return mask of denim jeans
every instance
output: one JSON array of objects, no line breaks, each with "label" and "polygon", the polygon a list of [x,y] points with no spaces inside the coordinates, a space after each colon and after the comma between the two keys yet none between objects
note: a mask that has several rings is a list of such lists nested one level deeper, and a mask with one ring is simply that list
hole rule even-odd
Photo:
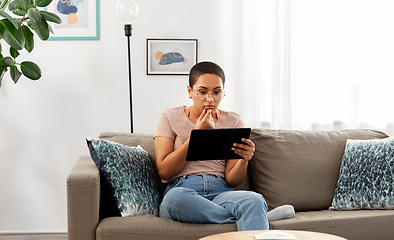
[{"label": "denim jeans", "polygon": [[168,185],[162,202],[160,206],[160,217],[168,218],[182,222],[193,223],[215,223],[219,224],[232,223],[236,222],[238,231],[251,230],[268,230],[269,226],[267,218],[267,205],[265,200],[262,195],[251,191],[235,191],[222,177],[215,175],[197,175],[183,176],[171,181]]}]

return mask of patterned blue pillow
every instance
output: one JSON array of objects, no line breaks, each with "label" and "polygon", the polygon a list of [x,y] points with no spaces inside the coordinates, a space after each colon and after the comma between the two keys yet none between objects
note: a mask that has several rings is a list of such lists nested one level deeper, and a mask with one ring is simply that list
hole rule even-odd
[{"label": "patterned blue pillow", "polygon": [[363,140],[347,140],[345,151],[342,161],[339,177],[330,210],[376,209],[394,209],[394,137],[391,137],[383,139]]},{"label": "patterned blue pillow", "polygon": [[159,197],[159,193],[152,166],[147,152],[141,147],[130,147],[117,143],[99,139],[86,138],[92,158],[102,175],[109,184],[114,198],[117,204],[119,210],[122,216],[132,216],[148,214],[152,214],[158,216]]}]

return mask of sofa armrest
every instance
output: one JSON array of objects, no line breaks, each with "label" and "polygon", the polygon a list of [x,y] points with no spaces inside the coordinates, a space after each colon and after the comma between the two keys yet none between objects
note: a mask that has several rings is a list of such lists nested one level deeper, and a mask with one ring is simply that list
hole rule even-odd
[{"label": "sofa armrest", "polygon": [[90,156],[83,156],[79,158],[67,177],[67,207],[68,229],[68,240],[94,240],[96,237],[95,231],[99,221],[100,190],[100,175],[98,170]]}]

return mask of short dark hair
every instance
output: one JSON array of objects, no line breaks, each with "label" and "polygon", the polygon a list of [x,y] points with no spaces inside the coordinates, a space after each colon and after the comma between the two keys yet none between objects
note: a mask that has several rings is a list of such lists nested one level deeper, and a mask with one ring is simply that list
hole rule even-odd
[{"label": "short dark hair", "polygon": [[196,63],[198,64],[194,65],[190,71],[189,76],[189,87],[193,87],[199,77],[204,74],[214,74],[220,77],[224,86],[225,82],[225,76],[224,72],[220,66],[215,63],[207,61],[203,61],[205,62]]}]

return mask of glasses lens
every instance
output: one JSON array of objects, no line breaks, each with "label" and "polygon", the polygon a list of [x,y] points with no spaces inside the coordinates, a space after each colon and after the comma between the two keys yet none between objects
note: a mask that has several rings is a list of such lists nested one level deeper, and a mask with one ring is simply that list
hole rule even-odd
[{"label": "glasses lens", "polygon": [[213,94],[213,97],[215,101],[221,101],[222,100],[224,96],[222,91],[218,92],[217,92]]},{"label": "glasses lens", "polygon": [[199,100],[204,101],[208,100],[213,98],[214,101],[221,101],[224,97],[224,92],[222,91],[217,91],[213,93],[199,92],[195,92]]}]

